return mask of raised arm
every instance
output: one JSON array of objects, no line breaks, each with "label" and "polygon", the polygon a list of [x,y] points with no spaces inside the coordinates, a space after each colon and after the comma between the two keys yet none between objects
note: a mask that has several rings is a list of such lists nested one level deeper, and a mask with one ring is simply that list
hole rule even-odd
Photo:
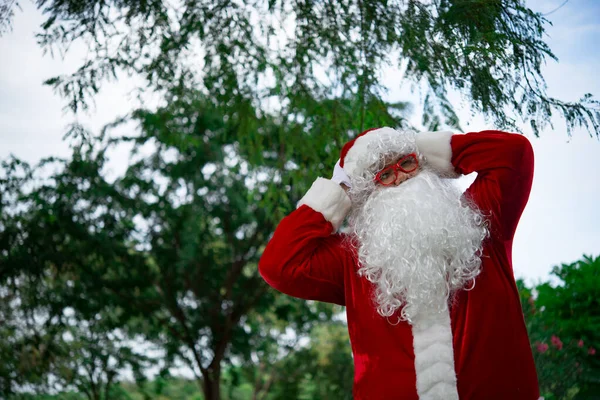
[{"label": "raised arm", "polygon": [[350,200],[343,190],[338,184],[326,179],[318,178],[300,202],[297,209],[281,221],[264,251],[259,264],[259,271],[267,283],[283,293],[299,298],[322,301],[344,305],[344,263],[349,262],[351,256],[342,243],[343,237],[335,232],[342,222],[350,207]]},{"label": "raised arm", "polygon": [[533,177],[534,161],[533,151],[528,139],[521,135],[495,131],[484,131],[471,133],[453,135],[448,132],[428,132],[417,137],[417,145],[427,161],[442,173],[455,174],[466,174],[477,172],[477,178],[466,193],[491,220],[491,232],[503,240],[512,240],[520,217],[528,200]]}]

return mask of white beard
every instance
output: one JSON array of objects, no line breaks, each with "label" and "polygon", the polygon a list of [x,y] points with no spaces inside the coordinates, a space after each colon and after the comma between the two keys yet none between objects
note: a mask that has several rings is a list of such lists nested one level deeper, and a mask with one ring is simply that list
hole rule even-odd
[{"label": "white beard", "polygon": [[425,170],[396,187],[377,188],[364,202],[360,202],[350,215],[350,225],[358,244],[359,274],[376,285],[375,298],[378,314],[389,318],[401,309],[399,319],[413,323],[418,318],[447,310],[449,297],[458,290],[474,285],[474,280],[480,271],[482,244],[488,233],[485,221],[480,212],[472,206],[461,203],[461,194],[452,181],[442,179],[432,172]]}]

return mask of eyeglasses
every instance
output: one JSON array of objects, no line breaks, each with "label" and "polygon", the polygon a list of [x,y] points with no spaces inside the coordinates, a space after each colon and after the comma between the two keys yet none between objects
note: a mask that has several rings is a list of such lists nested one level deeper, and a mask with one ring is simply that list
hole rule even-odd
[{"label": "eyeglasses", "polygon": [[403,157],[395,164],[388,167],[377,173],[374,179],[377,183],[385,186],[389,186],[393,184],[397,179],[399,171],[406,173],[414,172],[419,166],[417,157],[415,153],[411,153]]}]

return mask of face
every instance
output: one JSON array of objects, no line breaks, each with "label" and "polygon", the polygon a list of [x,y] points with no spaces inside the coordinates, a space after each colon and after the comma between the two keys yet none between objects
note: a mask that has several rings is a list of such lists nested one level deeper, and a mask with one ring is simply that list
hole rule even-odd
[{"label": "face", "polygon": [[389,317],[400,311],[402,319],[409,321],[424,312],[437,312],[444,309],[450,296],[459,289],[471,287],[480,270],[482,242],[488,232],[482,214],[469,204],[463,204],[460,200],[462,193],[453,180],[444,179],[425,168],[401,185],[380,186],[381,190],[374,190],[363,203],[354,203],[349,218],[349,225],[352,236],[356,238],[358,259],[360,263],[359,275],[364,276],[376,286],[376,305],[380,316]]},{"label": "face", "polygon": [[388,187],[397,186],[409,179],[417,175],[420,171],[418,160],[415,152],[407,155],[399,157],[396,157],[386,160],[386,165],[376,175],[375,180],[378,186]]}]

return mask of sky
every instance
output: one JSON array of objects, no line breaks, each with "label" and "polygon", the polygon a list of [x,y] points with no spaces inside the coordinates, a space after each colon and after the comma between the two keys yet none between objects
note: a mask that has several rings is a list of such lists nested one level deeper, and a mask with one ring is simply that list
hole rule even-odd
[{"label": "sky", "polygon": [[[531,196],[516,233],[513,249],[513,260],[515,275],[531,284],[547,280],[553,266],[578,260],[584,254],[600,256],[600,140],[581,130],[574,131],[572,137],[568,137],[563,120],[555,118],[554,129],[546,128],[537,139],[529,134],[535,153],[535,174]],[[43,18],[30,2],[22,2],[22,11],[17,10],[13,23],[13,31],[0,37],[0,160],[12,154],[32,163],[51,155],[67,157],[69,153],[68,145],[62,139],[68,124],[74,121],[73,115],[64,111],[65,101],[49,87],[42,85],[43,81],[58,74],[66,74],[76,69],[87,52],[83,45],[75,45],[65,58],[44,54],[34,38]],[[570,0],[557,10],[564,0],[538,0],[526,2],[535,11],[544,12],[554,25],[547,27],[547,42],[559,60],[558,64],[550,60],[543,70],[548,86],[548,93],[563,100],[576,101],[585,93],[593,93],[600,99],[600,54],[597,50],[600,42],[600,0]],[[82,124],[98,133],[103,125],[126,113],[136,105],[136,101],[130,93],[136,82],[124,77],[118,81],[103,85],[93,110],[76,118]],[[460,109],[459,114],[465,132],[495,128],[480,116],[471,116],[470,110]],[[392,95],[403,96],[407,91],[391,76],[387,76]],[[113,166],[117,170],[125,168],[126,153],[115,154]]]}]

